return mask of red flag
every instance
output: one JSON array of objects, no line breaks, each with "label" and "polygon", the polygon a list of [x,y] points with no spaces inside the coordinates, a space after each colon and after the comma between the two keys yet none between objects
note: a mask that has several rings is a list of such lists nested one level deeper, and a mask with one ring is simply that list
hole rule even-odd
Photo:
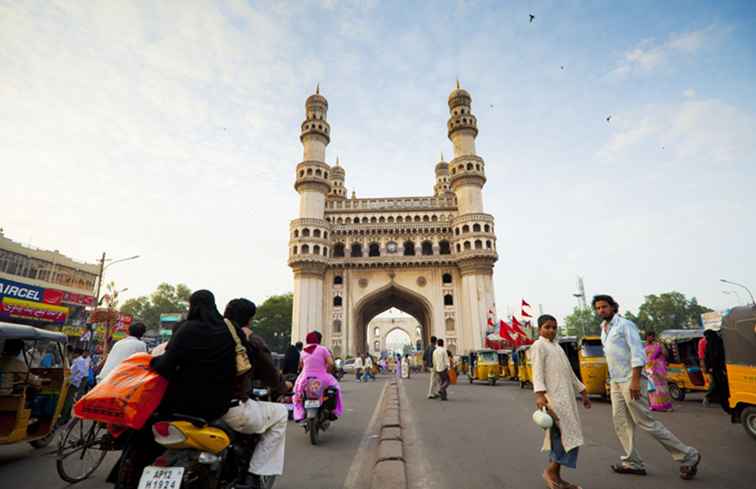
[{"label": "red flag", "polygon": [[526,333],[522,330],[521,325],[515,316],[512,316],[512,324],[511,326],[514,331],[520,335],[521,335],[526,338],[528,337]]},{"label": "red flag", "polygon": [[526,307],[530,308],[531,307],[529,303],[523,299],[522,298],[521,305],[521,314],[523,317],[532,318],[532,315],[525,309]]},{"label": "red flag", "polygon": [[500,324],[499,335],[500,336],[507,341],[513,344],[515,343],[514,339],[510,336],[509,332],[509,328],[507,324],[504,320],[500,320]]}]

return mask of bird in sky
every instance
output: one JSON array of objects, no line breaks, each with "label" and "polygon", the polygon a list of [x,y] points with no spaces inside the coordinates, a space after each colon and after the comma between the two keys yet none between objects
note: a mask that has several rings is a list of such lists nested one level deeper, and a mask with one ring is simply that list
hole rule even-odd
[{"label": "bird in sky", "polygon": [[611,115],[610,115],[606,117],[606,121],[609,122],[610,122],[610,121],[612,117]]},{"label": "bird in sky", "polygon": [[564,70],[564,66],[562,64],[560,67],[561,70]]},{"label": "bird in sky", "polygon": [[534,21],[535,17],[532,13],[531,15],[530,13],[529,18],[530,23],[532,23]]},{"label": "bird in sky", "polygon": [[490,108],[493,108],[495,106],[492,104],[490,104]]}]

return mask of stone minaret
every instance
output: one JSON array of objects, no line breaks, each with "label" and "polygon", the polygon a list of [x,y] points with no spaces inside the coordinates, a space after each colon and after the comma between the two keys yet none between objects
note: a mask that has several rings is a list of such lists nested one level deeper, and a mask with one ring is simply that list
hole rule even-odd
[{"label": "stone minaret", "polygon": [[462,277],[461,343],[478,349],[483,346],[489,310],[495,315],[495,298],[493,282],[493,267],[497,257],[495,245],[494,222],[493,216],[484,213],[482,189],[486,181],[484,160],[476,154],[475,141],[478,134],[477,121],[471,110],[471,95],[457,83],[457,88],[450,93],[448,100],[450,115],[447,125],[449,138],[453,144],[454,157],[448,164],[449,182],[457,200],[458,216],[453,220],[454,238],[453,244]]},{"label": "stone minaret", "polygon": [[443,153],[440,160],[435,167],[435,172],[436,182],[434,186],[434,195],[437,197],[449,197],[454,195],[450,188],[449,179],[449,164],[444,160]]},{"label": "stone minaret", "polygon": [[303,161],[296,166],[295,190],[300,194],[299,216],[290,223],[289,265],[294,271],[294,295],[291,342],[303,341],[307,333],[316,329],[323,332],[324,322],[323,316],[324,274],[329,254],[330,232],[330,224],[324,219],[326,198],[331,191],[332,169],[325,161],[325,150],[330,141],[330,127],[326,119],[328,106],[328,102],[319,92],[319,86],[315,93],[306,99],[306,118],[302,124],[300,137],[304,152]]},{"label": "stone minaret", "polygon": [[327,197],[332,200],[342,200],[346,199],[345,176],[345,172],[344,168],[340,166],[339,158],[337,157],[335,166],[331,167],[331,189]]}]

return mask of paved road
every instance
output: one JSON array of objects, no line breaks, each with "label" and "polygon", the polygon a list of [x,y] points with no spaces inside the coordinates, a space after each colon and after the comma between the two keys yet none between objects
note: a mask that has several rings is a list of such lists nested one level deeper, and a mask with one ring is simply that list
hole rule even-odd
[{"label": "paved road", "polygon": [[[411,413],[422,450],[421,463],[427,466],[410,468],[415,474],[426,477],[425,486],[441,489],[472,488],[545,488],[541,477],[546,457],[540,450],[544,433],[530,420],[534,407],[532,391],[519,389],[518,384],[470,385],[462,375],[458,385],[450,386],[448,402],[426,399],[428,375],[419,375],[403,382],[403,389],[410,401]],[[590,411],[581,411],[587,445],[581,448],[577,470],[565,470],[565,478],[587,489],[671,489],[696,487],[710,489],[753,489],[756,476],[756,443],[747,436],[740,425],[733,425],[720,409],[701,407],[699,396],[691,396],[689,400],[675,404],[675,412],[658,414],[659,418],[684,441],[699,448],[703,456],[698,476],[693,483],[679,479],[678,467],[664,449],[648,436],[640,433],[638,443],[650,475],[643,477],[613,474],[608,467],[620,457],[621,449],[612,429],[610,403],[595,401]]]},{"label": "paved road", "polygon": [[[276,484],[276,489],[333,489],[343,487],[358,448],[365,436],[368,425],[384,385],[380,376],[378,381],[367,384],[359,384],[350,379],[343,384],[346,413],[344,418],[333,424],[331,429],[321,435],[321,445],[315,447],[311,446],[303,428],[290,422],[287,437],[285,474]],[[0,447],[0,487],[19,489],[62,489],[68,485],[58,477],[55,467],[55,457],[50,450],[35,450],[26,443]],[[90,489],[113,488],[105,479],[117,456],[113,453],[105,461],[97,472],[89,479],[73,487],[77,489]]]}]

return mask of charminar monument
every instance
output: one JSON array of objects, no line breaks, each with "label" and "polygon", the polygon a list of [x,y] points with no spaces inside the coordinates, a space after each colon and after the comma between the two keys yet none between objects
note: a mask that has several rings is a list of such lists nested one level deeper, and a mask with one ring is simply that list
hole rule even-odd
[{"label": "charminar monument", "polygon": [[420,325],[423,345],[433,335],[444,338],[452,351],[461,354],[483,347],[488,317],[496,313],[492,270],[497,259],[494,217],[484,212],[482,189],[486,182],[484,160],[476,154],[477,120],[472,111],[470,94],[458,84],[449,96],[448,136],[453,146],[453,159],[435,164],[435,185],[431,196],[380,198],[358,198],[346,194],[346,172],[337,159],[334,166],[326,162],[326,148],[331,138],[331,128],[327,120],[328,102],[318,91],[307,99],[300,137],[304,150],[303,161],[297,165],[294,186],[300,197],[299,216],[290,222],[289,263],[294,275],[292,342],[302,340],[309,331],[318,330],[324,334],[323,344],[339,356],[353,355],[370,350],[368,324],[375,316],[394,307],[414,317]]}]

